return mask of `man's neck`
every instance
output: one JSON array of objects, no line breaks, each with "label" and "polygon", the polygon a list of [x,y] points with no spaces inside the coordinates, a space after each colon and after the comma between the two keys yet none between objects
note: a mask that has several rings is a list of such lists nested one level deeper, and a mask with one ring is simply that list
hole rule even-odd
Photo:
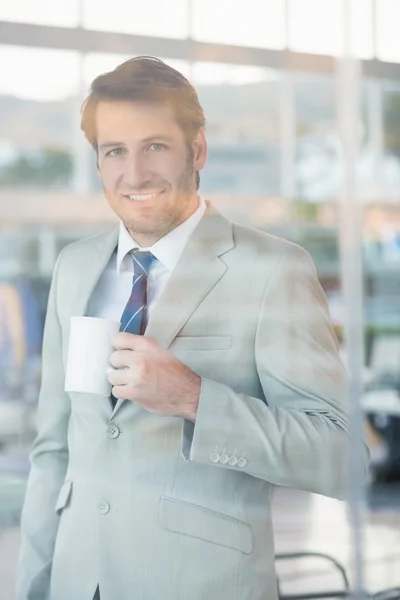
[{"label": "man's neck", "polygon": [[200,199],[197,194],[197,204],[194,209],[188,210],[181,214],[177,220],[172,222],[166,229],[162,231],[152,232],[140,232],[134,231],[126,227],[133,240],[142,248],[149,248],[172,231],[178,227],[193,215],[198,209],[200,205]]}]

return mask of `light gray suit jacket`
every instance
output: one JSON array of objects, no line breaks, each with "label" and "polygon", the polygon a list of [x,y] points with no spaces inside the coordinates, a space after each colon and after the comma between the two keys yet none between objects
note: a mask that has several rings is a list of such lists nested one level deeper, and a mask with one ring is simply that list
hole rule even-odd
[{"label": "light gray suit jacket", "polygon": [[[210,206],[186,247],[150,319],[145,335],[155,339],[202,377],[197,423],[152,414],[128,401],[119,400],[113,411],[108,398],[63,392],[70,316],[84,315],[89,298],[116,245],[118,231],[109,232],[72,244],[63,250],[57,262],[50,291],[43,349],[43,371],[38,413],[38,434],[31,453],[31,468],[23,514],[18,590],[18,600],[90,600],[99,581],[103,600],[277,600],[270,498],[272,484],[294,487],[341,499],[346,496],[348,419],[345,403],[345,374],[330,322],[325,298],[309,255],[296,245],[252,229],[232,224]],[[368,452],[366,448],[364,466],[367,470]]]}]

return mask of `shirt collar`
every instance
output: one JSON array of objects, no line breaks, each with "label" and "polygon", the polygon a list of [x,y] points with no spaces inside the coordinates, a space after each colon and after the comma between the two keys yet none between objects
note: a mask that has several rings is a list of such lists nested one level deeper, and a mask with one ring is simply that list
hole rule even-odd
[{"label": "shirt collar", "polygon": [[[207,208],[206,204],[203,197],[199,196],[199,206],[195,212],[187,219],[177,227],[156,242],[153,246],[139,249],[149,251],[172,273],[186,244],[202,218]],[[127,230],[122,220],[120,223],[116,266],[118,274],[125,270],[132,271],[133,267],[128,255],[131,251],[140,247]]]}]

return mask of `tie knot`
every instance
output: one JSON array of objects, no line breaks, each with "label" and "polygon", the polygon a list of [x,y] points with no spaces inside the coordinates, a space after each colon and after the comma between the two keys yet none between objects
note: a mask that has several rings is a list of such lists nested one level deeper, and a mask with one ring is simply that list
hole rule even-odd
[{"label": "tie knot", "polygon": [[152,263],[155,259],[155,256],[151,252],[147,251],[138,251],[130,253],[133,259],[134,271],[135,274],[145,274],[145,276],[148,276],[150,268]]}]

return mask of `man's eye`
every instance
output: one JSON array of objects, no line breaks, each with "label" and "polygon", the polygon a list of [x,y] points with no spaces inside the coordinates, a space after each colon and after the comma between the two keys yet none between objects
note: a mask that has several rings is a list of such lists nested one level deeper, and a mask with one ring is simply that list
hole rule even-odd
[{"label": "man's eye", "polygon": [[119,156],[123,154],[124,150],[123,148],[116,148],[111,150],[106,153],[106,156],[110,156],[112,157]]},{"label": "man's eye", "polygon": [[149,147],[148,149],[152,151],[159,151],[165,149],[166,147],[164,144],[160,143],[152,143]]}]

